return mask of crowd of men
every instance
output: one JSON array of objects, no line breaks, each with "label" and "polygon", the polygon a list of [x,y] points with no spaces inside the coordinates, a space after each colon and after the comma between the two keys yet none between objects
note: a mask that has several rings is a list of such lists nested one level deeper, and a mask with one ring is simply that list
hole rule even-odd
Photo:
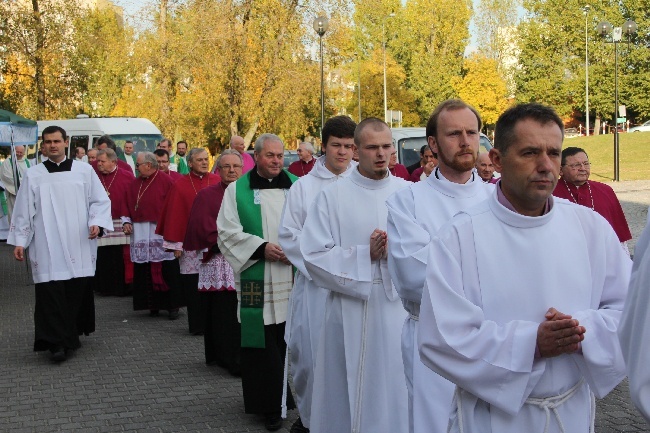
[{"label": "crowd of men", "polygon": [[[346,116],[331,117],[322,128],[322,157],[307,143],[300,143],[300,159],[284,170],[284,143],[278,135],[263,133],[254,141],[254,162],[245,151],[244,139],[235,136],[210,171],[207,151],[179,142],[172,158],[170,140],[162,140],[156,152],[117,152],[111,137],[101,137],[90,165],[77,153],[74,160],[65,158],[68,138],[60,127],[49,127],[42,132],[44,161],[24,169],[13,208],[9,239],[16,259],[24,261],[27,246],[36,288],[34,351],[50,351],[56,363],[80,346],[79,335],[94,331],[94,295],[133,295],[133,309],[177,319],[181,308],[186,307],[190,334],[204,336],[206,363],[218,365],[241,379],[246,413],[263,415],[267,431],[280,430],[287,410],[297,408],[299,415],[290,432],[593,432],[596,398],[602,398],[626,376],[626,361],[634,400],[647,418],[649,411],[648,340],[648,232],[638,241],[634,269],[626,246],[631,237],[620,204],[610,187],[589,179],[589,160],[583,148],[562,148],[564,123],[551,108],[534,103],[515,105],[497,119],[494,149],[479,154],[480,114],[461,100],[448,100],[436,107],[426,126],[427,143],[421,150],[421,161],[409,167],[398,164],[390,127],[380,119],[370,117],[357,124]],[[624,309],[629,285],[631,300]]]}]

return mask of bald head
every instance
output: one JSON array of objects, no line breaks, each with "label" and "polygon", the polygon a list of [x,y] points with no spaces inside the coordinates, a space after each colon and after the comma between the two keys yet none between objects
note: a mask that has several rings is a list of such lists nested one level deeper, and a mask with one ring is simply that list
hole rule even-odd
[{"label": "bald head", "polygon": [[25,147],[21,145],[19,145],[14,147],[17,160],[21,160],[24,158],[25,154]]},{"label": "bald head", "polygon": [[488,153],[479,153],[476,162],[476,168],[479,175],[484,182],[488,182],[492,179],[494,171],[494,167]]},{"label": "bald head", "polygon": [[240,136],[232,136],[230,140],[230,148],[236,150],[241,154],[243,154],[245,150],[245,143],[244,139]]}]

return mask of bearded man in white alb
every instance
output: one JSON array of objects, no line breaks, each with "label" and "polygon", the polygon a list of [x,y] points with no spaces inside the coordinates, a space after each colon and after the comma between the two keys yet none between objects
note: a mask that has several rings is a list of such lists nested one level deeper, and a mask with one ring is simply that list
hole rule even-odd
[{"label": "bearded man in white alb", "polygon": [[[431,370],[420,361],[417,347],[418,319],[427,263],[430,242],[442,225],[458,212],[469,208],[486,199],[494,187],[484,183],[474,168],[479,148],[481,120],[477,111],[460,100],[447,100],[436,107],[427,124],[427,141],[438,161],[438,165],[429,177],[393,194],[387,201],[389,249],[388,265],[392,279],[408,314],[402,332],[402,353],[406,378],[409,389],[409,432],[446,432],[454,385]],[[414,395],[413,383],[417,383],[418,394]]]},{"label": "bearded man in white alb", "polygon": [[388,164],[394,148],[391,132],[387,124],[376,118],[367,118],[356,127],[354,140],[359,154],[359,164],[347,178],[328,185],[315,200],[307,215],[300,245],[306,268],[315,286],[329,290],[315,367],[310,428],[313,433],[338,433],[342,432],[381,433],[405,432],[408,428],[407,409],[408,396],[400,353],[400,329],[404,319],[404,312],[390,278],[387,265],[386,235],[387,213],[385,201],[394,192],[407,186],[408,182],[389,173]]},{"label": "bearded man in white alb", "polygon": [[440,230],[431,245],[421,307],[418,341],[421,359],[428,366],[457,385],[449,428],[451,432],[548,433],[588,433],[593,422],[595,406],[593,396],[603,398],[625,377],[625,367],[617,336],[617,329],[627,290],[631,261],[620,247],[617,236],[607,221],[596,212],[551,195],[559,175],[564,124],[552,109],[538,104],[522,104],[511,108],[501,115],[495,127],[495,147],[490,153],[495,169],[503,175],[490,198],[474,207],[458,214]]}]

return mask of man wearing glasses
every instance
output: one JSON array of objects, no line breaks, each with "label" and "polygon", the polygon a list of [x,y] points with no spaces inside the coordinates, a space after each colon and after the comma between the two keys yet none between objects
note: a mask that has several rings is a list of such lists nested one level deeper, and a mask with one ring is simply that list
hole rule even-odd
[{"label": "man wearing glasses", "polygon": [[608,221],[615,231],[624,250],[629,253],[627,242],[633,239],[619,200],[610,186],[589,179],[590,173],[590,164],[587,153],[584,149],[576,147],[567,147],[562,152],[561,161],[560,178],[554,190],[553,195],[590,208],[600,214]]}]

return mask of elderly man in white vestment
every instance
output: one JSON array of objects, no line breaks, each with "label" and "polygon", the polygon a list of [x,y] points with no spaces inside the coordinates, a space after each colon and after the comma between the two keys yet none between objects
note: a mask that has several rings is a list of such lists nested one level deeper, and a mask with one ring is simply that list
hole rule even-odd
[{"label": "elderly man in white vestment", "polygon": [[78,328],[86,315],[92,317],[94,329],[94,303],[89,304],[93,311],[87,311],[88,304],[84,304],[87,293],[91,295],[90,282],[95,273],[97,250],[97,238],[100,234],[100,229],[113,230],[111,214],[111,203],[97,175],[90,165],[67,159],[65,153],[68,142],[65,131],[56,125],[43,129],[42,138],[49,160],[28,169],[17,197],[8,243],[15,245],[14,256],[17,260],[24,260],[24,249],[29,247],[29,255],[35,287],[35,351],[51,350],[53,361],[60,362],[66,360],[66,352],[80,347],[79,334],[87,330]]},{"label": "elderly man in white vestment", "polygon": [[[286,348],[284,337],[288,303],[293,281],[293,269],[284,252],[278,243],[278,229],[280,225],[282,211],[288,190],[297,178],[283,169],[284,145],[278,136],[269,133],[260,135],[254,144],[255,167],[227,187],[217,219],[218,241],[219,249],[233,269],[239,305],[238,316],[241,326],[241,373],[245,412],[264,415],[266,430],[275,431],[282,427],[281,409],[282,405],[284,363]],[[287,406],[291,409],[296,407],[289,392]]]},{"label": "elderly man in white vestment", "polygon": [[285,336],[289,351],[289,360],[297,404],[300,415],[292,427],[291,433],[309,432],[313,382],[313,373],[319,334],[323,318],[327,290],[314,286],[304,264],[300,249],[300,239],[308,211],[317,193],[327,185],[347,177],[357,164],[351,162],[354,151],[354,132],[357,124],[348,116],[342,115],[330,118],[325,122],[322,133],[324,155],[317,159],[312,170],[296,182],[289,191],[286,201],[279,232],[279,242],[288,259],[297,269],[290,299]]},{"label": "elderly man in white vestment", "polygon": [[646,227],[635,245],[634,254],[634,262],[630,282],[629,291],[619,329],[619,338],[626,363],[631,397],[633,402],[648,422],[650,422],[650,288],[650,255],[648,249],[650,245],[650,216]]},{"label": "elderly man in white vestment", "polygon": [[396,192],[388,200],[388,266],[392,279],[408,314],[402,332],[402,353],[406,378],[409,391],[409,432],[446,432],[454,389],[454,385],[431,370],[420,361],[416,342],[418,330],[420,305],[427,266],[427,261],[430,242],[442,225],[458,212],[469,208],[486,199],[494,187],[484,183],[474,168],[479,146],[481,120],[477,111],[462,101],[451,99],[443,102],[436,107],[427,124],[427,136],[428,144],[438,159],[438,165],[430,176],[423,181],[411,184],[408,189]]},{"label": "elderly man in white vestment", "polygon": [[345,432],[384,433],[404,432],[408,430],[407,407],[407,391],[400,351],[400,331],[404,318],[404,312],[390,278],[387,266],[386,234],[387,212],[385,201],[394,192],[407,186],[409,182],[391,175],[388,169],[389,160],[394,148],[390,128],[378,118],[367,118],[356,127],[354,140],[359,154],[359,163],[349,176],[328,186],[318,195],[307,215],[300,242],[300,248],[306,268],[315,286],[328,289],[322,330],[319,341],[314,377],[310,430],[316,433],[326,432],[335,433]]},{"label": "elderly man in white vestment", "polygon": [[460,213],[440,229],[430,248],[427,272],[421,307],[418,341],[421,359],[428,366],[457,385],[449,428],[451,432],[536,433],[586,433],[593,430],[595,404],[592,397],[603,398],[625,377],[625,367],[617,335],[618,325],[627,290],[631,262],[620,246],[616,234],[604,218],[589,209],[551,196],[559,175],[564,124],[552,109],[538,104],[522,104],[511,108],[501,115],[496,125],[495,138],[496,147],[489,152],[495,168],[503,175],[490,198],[476,206]]},{"label": "elderly man in white vestment", "polygon": [[[3,182],[6,193],[5,194],[7,205],[7,213],[9,222],[10,222],[15,204],[17,190],[22,181],[25,172],[31,165],[25,155],[25,147],[20,145],[15,147],[15,152],[17,164],[14,161],[13,156],[8,157],[2,164],[0,168],[0,178]],[[17,166],[17,174],[18,176],[17,183],[15,177],[16,173],[15,166]]]}]

